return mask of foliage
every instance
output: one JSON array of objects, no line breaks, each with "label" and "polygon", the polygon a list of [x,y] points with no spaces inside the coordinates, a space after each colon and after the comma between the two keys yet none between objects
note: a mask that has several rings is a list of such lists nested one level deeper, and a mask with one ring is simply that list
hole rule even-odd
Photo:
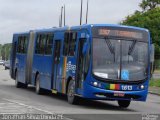
[{"label": "foliage", "polygon": [[149,86],[156,87],[160,87],[160,79],[154,79],[156,80],[152,79],[151,79],[149,83]]},{"label": "foliage", "polygon": [[155,54],[159,55],[160,53],[160,7],[156,7],[156,8],[149,10],[145,12],[141,12],[137,11],[132,15],[126,17],[126,19],[120,24],[127,25],[128,25],[140,27],[149,29],[153,43],[155,43]]},{"label": "foliage", "polygon": [[2,48],[1,51],[1,55],[3,60],[8,60],[10,56],[11,44],[12,43],[7,43],[9,44],[5,44],[0,48]]},{"label": "foliage", "polygon": [[[155,69],[156,69],[160,70],[160,60],[158,59],[156,59],[155,62]],[[159,72],[159,74],[160,74],[160,73]]]},{"label": "foliage", "polygon": [[155,8],[160,4],[160,0],[143,0],[142,3],[141,2],[139,6],[142,8],[143,11],[150,10],[154,9]]}]

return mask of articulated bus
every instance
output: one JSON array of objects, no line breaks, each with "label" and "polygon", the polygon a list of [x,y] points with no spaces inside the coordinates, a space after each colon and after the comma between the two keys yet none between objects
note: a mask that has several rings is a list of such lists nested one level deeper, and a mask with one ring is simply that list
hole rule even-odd
[{"label": "articulated bus", "polygon": [[74,104],[78,102],[80,97],[92,100],[111,100],[118,101],[118,105],[125,108],[129,106],[131,101],[146,101],[148,90],[148,86],[150,78],[151,61],[150,60],[151,52],[152,48],[149,31],[146,29],[136,27],[104,24],[96,24],[92,25],[86,24],[86,25],[71,27],[64,27],[29,31],[22,33],[14,33],[13,38],[11,56],[11,64],[10,75],[15,81],[15,87],[26,87],[29,85],[35,86],[35,90],[37,94],[41,94],[44,89],[49,90],[56,94],[59,93],[66,94],[69,103]]}]

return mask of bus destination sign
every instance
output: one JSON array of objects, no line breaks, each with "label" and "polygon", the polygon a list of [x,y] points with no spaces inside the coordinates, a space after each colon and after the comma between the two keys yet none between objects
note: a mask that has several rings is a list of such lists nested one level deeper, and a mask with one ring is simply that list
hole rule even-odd
[{"label": "bus destination sign", "polygon": [[140,32],[129,31],[119,30],[111,30],[103,28],[98,30],[98,34],[101,36],[109,36],[122,37],[133,38],[138,39],[142,39],[143,38],[143,34]]}]

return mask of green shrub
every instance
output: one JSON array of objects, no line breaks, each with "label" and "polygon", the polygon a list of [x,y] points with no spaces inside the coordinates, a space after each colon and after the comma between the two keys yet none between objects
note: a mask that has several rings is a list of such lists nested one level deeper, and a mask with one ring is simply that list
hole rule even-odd
[{"label": "green shrub", "polygon": [[160,69],[160,59],[156,59],[155,62],[155,69]]}]

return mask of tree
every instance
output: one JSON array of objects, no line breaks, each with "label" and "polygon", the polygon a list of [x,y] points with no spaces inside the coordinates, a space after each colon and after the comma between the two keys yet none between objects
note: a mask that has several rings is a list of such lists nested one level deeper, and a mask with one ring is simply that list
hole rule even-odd
[{"label": "tree", "polygon": [[[155,8],[148,10],[144,12],[136,11],[133,15],[127,16],[125,20],[121,22],[123,23],[120,24],[126,25],[135,26],[149,29],[149,32],[150,30],[152,40],[155,45],[155,53],[156,55],[160,55],[160,7],[155,7]],[[152,1],[150,0],[142,0],[145,1]],[[156,1],[158,1],[158,0],[154,0]],[[153,0],[151,0],[153,1],[155,1]]]},{"label": "tree", "polygon": [[1,51],[2,59],[4,60],[8,60],[10,56],[11,44],[9,42],[8,44],[4,44],[2,47]]},{"label": "tree", "polygon": [[142,8],[143,11],[151,10],[155,8],[160,5],[160,0],[143,0],[142,3],[141,2],[139,6]]}]

